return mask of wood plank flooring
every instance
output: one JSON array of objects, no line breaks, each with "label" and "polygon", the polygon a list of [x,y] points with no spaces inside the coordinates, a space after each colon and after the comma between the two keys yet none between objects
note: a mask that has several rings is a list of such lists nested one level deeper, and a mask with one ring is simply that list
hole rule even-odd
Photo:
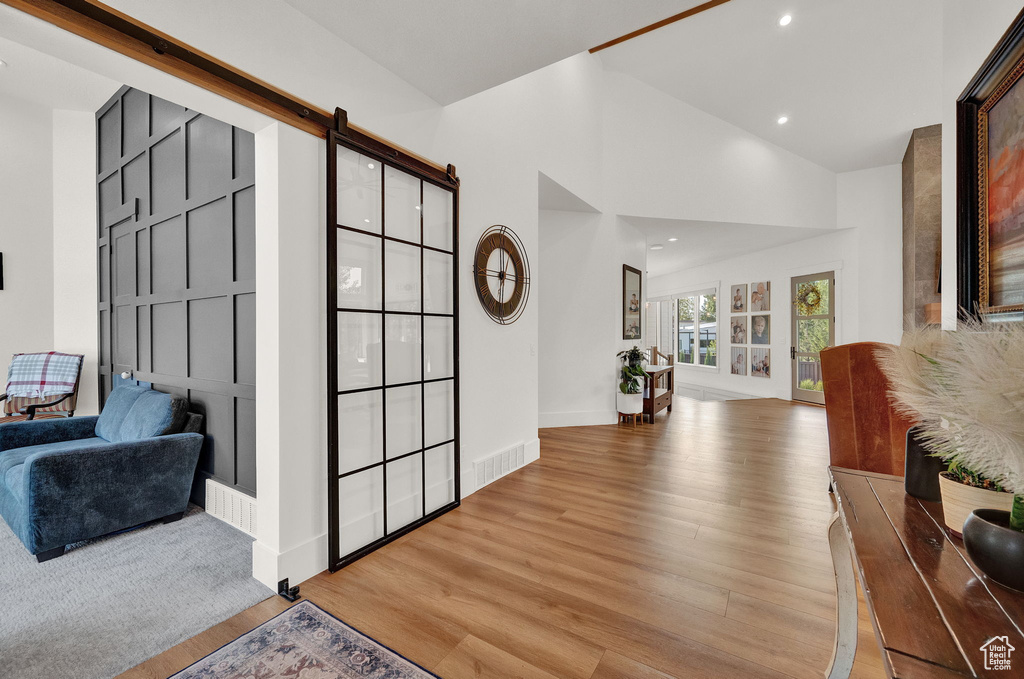
[{"label": "wood plank flooring", "polygon": [[[824,409],[771,399],[721,402],[676,401],[673,414],[659,414],[656,424],[541,429],[541,459],[466,498],[460,508],[333,575],[325,572],[302,584],[302,596],[446,679],[480,678],[567,679],[653,679],[701,677],[820,678],[830,658],[834,629],[835,588],[825,530],[833,508],[827,489],[827,440]],[[289,603],[276,596],[121,675],[131,679],[165,678],[286,608]],[[861,639],[853,676],[874,679],[885,674],[862,603]]]}]

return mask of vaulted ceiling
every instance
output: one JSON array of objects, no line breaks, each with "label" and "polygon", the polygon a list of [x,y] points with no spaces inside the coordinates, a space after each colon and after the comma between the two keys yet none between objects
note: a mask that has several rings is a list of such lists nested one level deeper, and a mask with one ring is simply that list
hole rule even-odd
[{"label": "vaulted ceiling", "polygon": [[622,0],[445,0],[439,3],[422,0],[389,0],[380,3],[361,0],[284,0],[444,106],[483,91],[703,3],[705,0],[648,0],[627,2]]},{"label": "vaulted ceiling", "polygon": [[[840,172],[900,162],[912,129],[937,123],[941,119],[942,5],[934,0],[733,0],[597,53],[607,68],[620,71],[829,169]],[[284,0],[442,104],[452,103],[699,5],[702,0],[585,0],[480,2],[475,0],[361,2],[357,0]],[[793,17],[789,26],[780,27],[777,20],[787,13]],[[790,119],[784,126],[776,122],[781,115]]]}]

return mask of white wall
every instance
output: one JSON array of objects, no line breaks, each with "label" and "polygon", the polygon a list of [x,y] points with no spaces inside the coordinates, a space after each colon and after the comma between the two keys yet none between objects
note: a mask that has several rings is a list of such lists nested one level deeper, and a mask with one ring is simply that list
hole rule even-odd
[{"label": "white wall", "polygon": [[944,329],[955,329],[957,316],[956,195],[956,101],[1021,9],[1020,0],[943,0],[943,83],[942,160],[942,313]]},{"label": "white wall", "polygon": [[7,368],[13,353],[50,351],[54,349],[53,297],[54,285],[53,239],[52,150],[51,111],[44,107],[0,95],[0,146],[4,157],[0,169],[0,250],[3,254],[4,288],[0,293],[0,368],[3,384],[0,389],[6,386]]},{"label": "white wall", "polygon": [[322,571],[327,562],[325,399],[325,260],[324,207],[320,197],[325,178],[324,142],[284,124],[274,123],[256,133],[256,247],[257,459],[258,539],[254,546],[254,576],[272,588],[286,576],[294,585]]},{"label": "white wall", "polygon": [[[854,236],[858,267],[844,274],[847,286],[853,288],[853,298],[845,300],[849,306],[845,316],[847,341],[878,341],[898,344],[902,335],[903,302],[902,295],[902,165],[891,165],[866,170],[837,174],[837,226],[841,229],[855,229]],[[856,319],[852,318],[851,309],[856,309]]]},{"label": "white wall", "polygon": [[615,403],[619,362],[615,354],[640,342],[622,339],[622,265],[627,264],[643,271],[646,259],[643,233],[614,215],[542,210],[539,219],[541,276],[538,281],[539,331],[539,423],[541,427],[578,426],[615,423],[617,419]]},{"label": "white wall", "polygon": [[[837,232],[724,261],[649,279],[648,299],[704,288],[710,282],[718,284],[720,297],[731,285],[764,280],[771,281],[771,359],[773,370],[771,378],[731,375],[728,364],[731,346],[726,340],[720,343],[718,370],[695,366],[679,366],[676,370],[677,391],[690,385],[724,393],[789,399],[792,395],[790,359],[792,308],[789,302],[791,277],[832,270],[836,271],[837,301],[836,343],[873,341],[898,342],[902,332],[902,219],[900,166],[896,165],[837,175]],[[720,312],[718,337],[728,339],[729,317]]]},{"label": "white wall", "polygon": [[53,165],[53,247],[53,325],[54,347],[58,351],[83,354],[84,360],[76,414],[83,415],[98,414],[98,348],[96,226],[96,113],[55,109],[52,113]]},{"label": "white wall", "polygon": [[604,151],[605,189],[614,212],[622,215],[801,227],[828,228],[836,225],[836,192],[835,173],[693,107],[627,75],[613,72],[606,73]]}]

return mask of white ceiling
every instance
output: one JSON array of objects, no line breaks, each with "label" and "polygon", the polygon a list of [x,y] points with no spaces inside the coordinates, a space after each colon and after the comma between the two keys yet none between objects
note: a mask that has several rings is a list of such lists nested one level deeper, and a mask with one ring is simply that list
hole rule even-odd
[{"label": "white ceiling", "polygon": [[[830,233],[836,233],[836,229],[805,228],[687,220],[662,219],[628,216],[623,216],[623,220],[636,227],[645,234],[648,248],[647,257],[647,274],[653,277],[715,262]],[[665,249],[654,251],[648,249],[654,244],[662,244]],[[679,239],[673,243],[667,240],[672,237]]]},{"label": "white ceiling", "polygon": [[52,56],[4,38],[0,38],[0,60],[7,62],[8,66],[0,68],[0,95],[25,100],[49,108],[95,112],[119,89],[120,83]]},{"label": "white ceiling", "polygon": [[619,0],[447,0],[439,3],[420,0],[395,0],[368,2],[364,0],[284,0],[303,13],[445,106],[701,4],[705,0],[646,0],[642,2]]},{"label": "white ceiling", "polygon": [[[912,129],[941,122],[942,50],[942,5],[934,0],[735,0],[598,53],[608,68],[627,73],[671,95],[836,172],[900,163]],[[794,17],[789,27],[779,27],[778,19],[789,12]],[[782,127],[775,121],[784,114],[791,120]]]}]

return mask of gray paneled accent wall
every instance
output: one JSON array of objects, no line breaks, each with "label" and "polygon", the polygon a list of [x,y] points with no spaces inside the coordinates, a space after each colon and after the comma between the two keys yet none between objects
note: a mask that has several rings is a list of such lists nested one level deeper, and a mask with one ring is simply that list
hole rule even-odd
[{"label": "gray paneled accent wall", "polygon": [[255,497],[256,484],[255,431],[255,165],[253,134],[126,86],[97,112],[99,230],[98,235],[100,358],[100,399],[103,403],[118,375],[128,370],[136,381],[151,383],[156,389],[188,397],[195,411],[205,414],[206,437],[191,500],[205,505],[205,479],[211,478]]}]

